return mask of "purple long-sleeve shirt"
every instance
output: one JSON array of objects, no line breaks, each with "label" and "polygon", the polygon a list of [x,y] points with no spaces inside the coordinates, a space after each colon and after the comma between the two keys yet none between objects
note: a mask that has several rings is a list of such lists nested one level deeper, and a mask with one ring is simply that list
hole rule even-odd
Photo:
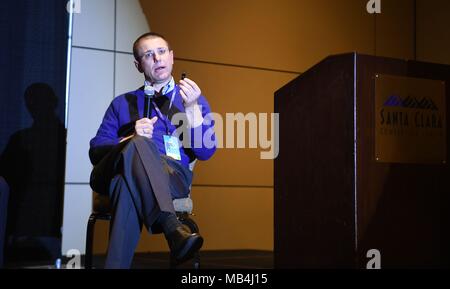
[{"label": "purple long-sleeve shirt", "polygon": [[[91,151],[101,147],[105,147],[118,144],[121,138],[125,136],[123,132],[124,128],[128,127],[128,134],[134,131],[134,122],[143,117],[144,103],[144,90],[142,88],[129,92],[116,97],[111,103],[106,111],[102,122],[95,137],[91,139],[90,144]],[[210,158],[216,150],[214,128],[214,122],[210,114],[211,110],[209,104],[204,96],[200,96],[198,100],[204,119],[203,124],[197,127],[185,129],[190,140],[190,145],[191,151],[195,157],[200,160],[206,160]],[[168,119],[166,115],[162,118],[153,106],[151,113],[151,118],[158,115],[158,119],[154,125],[154,127],[152,139],[158,148],[161,154],[165,154],[165,148],[163,139],[163,135],[167,134],[167,129],[170,135],[177,129]],[[172,106],[181,113],[185,112],[184,106],[179,87],[176,84],[174,88],[161,97],[167,98],[166,102],[170,103],[175,88],[175,91]],[[181,163],[188,167],[190,159],[188,150],[180,147]],[[179,127],[178,131],[182,130]]]}]

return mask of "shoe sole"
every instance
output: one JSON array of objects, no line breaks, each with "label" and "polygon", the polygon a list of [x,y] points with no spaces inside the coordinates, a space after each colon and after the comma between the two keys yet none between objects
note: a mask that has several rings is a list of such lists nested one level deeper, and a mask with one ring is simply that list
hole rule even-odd
[{"label": "shoe sole", "polygon": [[185,244],[184,244],[177,257],[175,258],[178,263],[181,263],[186,261],[194,257],[194,254],[198,251],[199,251],[203,244],[203,239],[200,235],[194,234],[194,235],[187,239]]}]

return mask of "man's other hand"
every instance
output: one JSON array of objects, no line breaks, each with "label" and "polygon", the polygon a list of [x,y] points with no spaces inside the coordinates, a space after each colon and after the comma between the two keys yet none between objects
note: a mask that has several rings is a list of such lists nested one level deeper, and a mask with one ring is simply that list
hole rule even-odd
[{"label": "man's other hand", "polygon": [[151,118],[153,119],[144,118],[137,120],[135,126],[135,130],[136,134],[142,136],[150,138],[152,138],[154,125],[158,119],[156,115],[155,117]]},{"label": "man's other hand", "polygon": [[201,91],[197,84],[193,81],[188,78],[184,78],[184,80],[180,80],[180,93],[183,99],[184,106],[187,107],[191,107],[197,104],[197,101],[201,94]]}]

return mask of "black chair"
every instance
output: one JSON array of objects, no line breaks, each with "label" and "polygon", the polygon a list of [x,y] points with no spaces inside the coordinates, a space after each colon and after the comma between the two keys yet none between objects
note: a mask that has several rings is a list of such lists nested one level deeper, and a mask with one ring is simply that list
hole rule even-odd
[{"label": "black chair", "polygon": [[[85,258],[85,269],[92,269],[93,249],[93,241],[95,228],[95,224],[98,219],[109,221],[111,220],[111,209],[109,196],[98,194],[100,193],[93,192],[93,209],[88,221],[86,237]],[[192,233],[199,233],[198,225],[195,222],[190,216],[195,215],[192,213],[193,205],[190,195],[187,198],[175,199],[173,201],[174,206],[178,220]],[[196,269],[200,268],[200,255],[198,251],[192,259],[194,268]],[[170,255],[170,268],[175,268],[180,264]],[[156,226],[151,229],[154,234],[163,233],[162,228]],[[190,170],[192,171],[195,164],[195,160],[190,163]]]}]

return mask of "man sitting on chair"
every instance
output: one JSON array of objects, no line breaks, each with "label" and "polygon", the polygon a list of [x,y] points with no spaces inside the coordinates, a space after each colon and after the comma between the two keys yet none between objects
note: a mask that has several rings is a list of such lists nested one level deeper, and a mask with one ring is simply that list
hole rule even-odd
[{"label": "man sitting on chair", "polygon": [[[172,257],[180,263],[189,259],[202,247],[203,239],[199,234],[188,232],[177,219],[173,205],[173,199],[188,197],[192,180],[192,173],[189,169],[189,164],[193,159],[208,160],[216,151],[214,128],[209,105],[196,83],[186,77],[176,84],[172,75],[174,56],[168,42],[162,35],[155,33],[145,33],[134,42],[133,51],[136,67],[145,77],[144,86],[136,90],[116,97],[109,106],[95,137],[90,142],[89,156],[94,166],[90,182],[92,189],[101,194],[109,194],[112,208],[112,221],[105,268],[130,268],[143,223],[151,234],[153,225],[161,227],[168,242]],[[172,123],[174,115],[185,117],[182,124]]]}]

